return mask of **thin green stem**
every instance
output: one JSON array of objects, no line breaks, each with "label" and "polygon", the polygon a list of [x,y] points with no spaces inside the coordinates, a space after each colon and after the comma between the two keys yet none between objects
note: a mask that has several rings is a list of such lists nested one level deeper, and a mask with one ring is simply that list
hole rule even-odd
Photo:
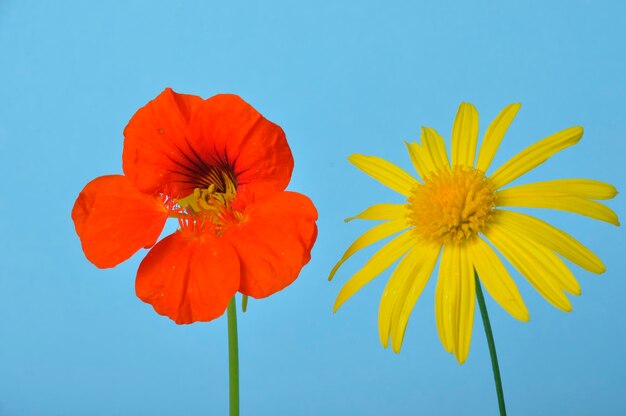
[{"label": "thin green stem", "polygon": [[494,339],[484,298],[478,274],[475,271],[475,279],[476,293],[479,306],[483,322],[488,344],[492,365],[496,387],[500,416],[506,416],[506,410],[502,385],[496,350]]},{"label": "thin green stem", "polygon": [[234,295],[228,306],[227,312],[228,320],[228,335],[229,357],[229,379],[230,401],[230,416],[239,416],[239,374],[238,351],[237,321],[235,296]]}]

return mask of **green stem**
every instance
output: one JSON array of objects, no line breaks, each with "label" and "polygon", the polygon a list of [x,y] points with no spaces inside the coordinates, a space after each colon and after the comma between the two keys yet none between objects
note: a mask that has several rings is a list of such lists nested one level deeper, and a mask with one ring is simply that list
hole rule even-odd
[{"label": "green stem", "polygon": [[239,374],[238,351],[237,321],[235,296],[234,295],[228,306],[227,312],[228,320],[228,335],[229,357],[229,379],[230,401],[230,416],[239,416]]},{"label": "green stem", "polygon": [[475,279],[476,293],[479,306],[483,322],[488,344],[492,365],[496,387],[497,394],[500,414],[502,416],[506,416],[506,411],[503,391],[495,344],[487,310],[478,274],[475,271]]}]

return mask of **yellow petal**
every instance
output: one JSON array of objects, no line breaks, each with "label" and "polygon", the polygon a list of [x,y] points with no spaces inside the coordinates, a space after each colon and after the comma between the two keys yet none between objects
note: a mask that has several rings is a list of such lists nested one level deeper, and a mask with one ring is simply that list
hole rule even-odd
[{"label": "yellow petal", "polygon": [[412,189],[418,181],[399,167],[379,157],[354,154],[347,159],[361,170],[386,186],[406,196],[410,196]]},{"label": "yellow petal", "polygon": [[481,281],[487,291],[499,305],[514,317],[522,321],[529,321],[529,313],[516,285],[500,259],[490,246],[478,237],[468,244],[468,249],[470,254],[470,258]]},{"label": "yellow petal", "polygon": [[439,271],[435,302],[435,311],[437,326],[440,338],[445,349],[449,352],[453,352],[461,365],[466,360],[469,350],[472,332],[475,302],[475,288],[474,271],[465,247],[452,244],[444,247]]},{"label": "yellow petal", "polygon": [[422,179],[425,180],[431,171],[435,170],[431,160],[425,160],[429,158],[424,158],[424,151],[420,145],[414,142],[412,143],[405,142],[408,151],[412,162],[415,169]]},{"label": "yellow petal", "polygon": [[461,254],[460,246],[453,244],[444,246],[443,252],[439,268],[438,278],[435,296],[435,313],[437,326],[440,339],[445,349],[449,352],[454,352],[458,339],[458,327],[460,308]]},{"label": "yellow petal", "polygon": [[474,270],[465,247],[459,247],[460,255],[458,293],[459,312],[456,324],[456,329],[457,333],[454,353],[459,363],[463,364],[468,356],[471,341],[474,318],[475,303],[476,303]]},{"label": "yellow petal", "polygon": [[508,194],[519,196],[572,196],[587,199],[602,200],[611,199],[617,195],[617,191],[615,187],[607,183],[588,179],[560,179],[555,180],[533,183],[512,187],[502,191]]},{"label": "yellow petal", "polygon": [[538,208],[555,209],[580,214],[592,218],[610,223],[614,225],[619,225],[619,221],[617,215],[609,208],[601,203],[581,198],[570,196],[557,195],[549,196],[523,194],[518,194],[516,188],[510,188],[496,193],[496,206],[508,206]]},{"label": "yellow petal", "polygon": [[440,170],[449,169],[450,167],[444,140],[435,130],[427,127],[422,127],[422,146],[431,156],[436,170]]},{"label": "yellow petal", "polygon": [[491,179],[495,186],[499,188],[507,184],[543,163],[553,155],[558,152],[577,143],[583,135],[583,127],[576,126],[563,130],[548,137],[530,146],[512,158],[498,169],[491,175]]},{"label": "yellow petal", "polygon": [[412,248],[407,254],[399,263],[392,274],[383,292],[380,303],[378,320],[379,324],[379,334],[381,342],[385,348],[387,348],[391,330],[391,319],[392,313],[397,303],[403,303],[411,283],[414,278],[416,266],[420,263],[424,252],[422,246],[419,245]]},{"label": "yellow petal", "polygon": [[421,140],[421,146],[416,143],[406,143],[411,159],[416,170],[424,181],[433,173],[449,168],[449,162],[446,155],[445,144],[442,137],[438,135],[435,130],[428,128],[422,127]]},{"label": "yellow petal", "polygon": [[401,231],[407,227],[405,219],[403,219],[386,222],[378,225],[369,230],[355,240],[352,244],[346,251],[331,271],[328,278],[329,282],[333,278],[339,267],[349,258],[358,251],[368,246],[388,237]]},{"label": "yellow petal", "polygon": [[600,274],[607,270],[602,262],[596,255],[575,239],[566,233],[537,218],[524,214],[509,211],[497,210],[495,215],[502,218],[500,222],[505,222],[509,227],[513,228],[519,233],[524,233],[527,237],[548,248],[558,253],[570,261],[591,272]]},{"label": "yellow petal", "polygon": [[390,241],[377,252],[371,258],[342,288],[339,293],[335,302],[334,312],[348,299],[364,286],[381,273],[408,251],[415,242],[414,230],[409,230]]},{"label": "yellow petal", "polygon": [[485,233],[486,236],[504,256],[535,288],[543,297],[556,307],[564,311],[571,311],[572,307],[569,301],[565,295],[561,290],[561,285],[558,278],[555,273],[545,261],[547,249],[540,246],[536,246],[527,240],[515,233],[509,232],[498,224],[492,223]]},{"label": "yellow petal", "polygon": [[[397,347],[398,339],[396,335],[396,331],[402,310],[402,309],[412,285],[415,277],[415,273],[418,269],[420,261],[419,259],[411,275],[404,279],[401,286],[399,287],[396,299],[390,311],[386,312],[391,314],[389,318],[388,339],[391,339],[392,349],[397,353],[401,350]],[[400,347],[403,339],[399,339]]]},{"label": "yellow petal", "polygon": [[402,303],[396,303],[393,313],[391,325],[392,337],[392,344],[394,352],[399,353],[401,349],[404,336],[410,315],[414,307],[429,279],[437,262],[441,246],[436,244],[429,244],[419,247],[420,252],[420,256],[415,266],[409,286],[406,289],[404,299]]},{"label": "yellow petal", "polygon": [[541,263],[543,267],[551,272],[560,289],[575,295],[580,295],[581,291],[580,286],[578,282],[570,270],[556,254],[546,247],[530,239],[526,230],[519,230],[508,221],[506,217],[498,216],[495,221],[506,233],[508,235],[512,235],[517,238],[534,251],[533,255],[535,259]]},{"label": "yellow petal", "polygon": [[516,103],[505,107],[493,121],[488,128],[485,134],[483,142],[480,149],[476,166],[476,169],[486,173],[497,151],[502,140],[514,118],[521,107],[521,104]]},{"label": "yellow petal", "polygon": [[472,104],[468,103],[461,103],[454,122],[452,134],[452,166],[460,166],[473,167],[477,143],[478,133],[478,112]]},{"label": "yellow petal", "polygon": [[[416,169],[424,180],[439,170],[445,167],[448,161],[446,156],[445,162],[441,160],[442,155],[439,146],[439,139],[444,140],[433,130],[422,126],[421,146],[416,143],[412,143],[409,149],[409,153],[411,153],[411,158]],[[443,149],[443,155],[445,158],[445,146]]]},{"label": "yellow petal", "polygon": [[370,207],[355,216],[345,219],[345,223],[355,219],[370,220],[395,220],[404,219],[407,214],[407,204],[391,204],[385,203],[383,204],[378,204]]}]

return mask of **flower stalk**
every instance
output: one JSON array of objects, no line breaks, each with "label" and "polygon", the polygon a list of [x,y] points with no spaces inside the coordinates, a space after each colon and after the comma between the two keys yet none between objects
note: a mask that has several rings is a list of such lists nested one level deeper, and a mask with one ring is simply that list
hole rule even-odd
[{"label": "flower stalk", "polygon": [[478,274],[475,271],[475,278],[476,294],[481,314],[488,344],[496,388],[498,400],[499,410],[501,416],[506,416],[506,410],[502,385],[495,344],[486,306]]},{"label": "flower stalk", "polygon": [[239,416],[239,374],[238,351],[238,341],[237,326],[236,305],[235,296],[233,296],[230,301],[227,311],[228,323],[228,336],[229,358],[229,390],[230,416]]}]

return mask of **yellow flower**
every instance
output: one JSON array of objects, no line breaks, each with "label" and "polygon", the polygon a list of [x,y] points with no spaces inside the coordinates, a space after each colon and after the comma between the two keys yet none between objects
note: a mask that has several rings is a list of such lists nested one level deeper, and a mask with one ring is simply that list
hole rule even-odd
[{"label": "yellow flower", "polygon": [[605,267],[599,258],[571,236],[541,220],[524,214],[503,209],[507,207],[549,208],[571,212],[619,225],[617,214],[596,200],[612,199],[618,192],[611,184],[585,179],[561,179],[502,188],[544,162],[557,152],[577,143],[583,135],[583,127],[571,127],[539,141],[518,154],[488,176],[486,174],[505,133],[521,105],[513,104],[503,109],[487,130],[477,156],[478,114],[473,104],[462,103],[455,118],[452,134],[452,159],[448,158],[443,138],[432,128],[422,128],[421,143],[406,143],[413,164],[421,180],[415,178],[397,166],[381,158],[356,154],[349,157],[350,162],[375,179],[407,198],[402,204],[378,204],[349,219],[380,220],[384,221],[359,237],[348,249],[330,273],[329,281],[342,264],[358,250],[395,234],[401,233],[385,245],[342,287],[334,306],[334,311],[365,285],[402,257],[384,289],[379,310],[379,336],[385,349],[390,341],[395,352],[400,351],[409,317],[441,254],[435,297],[435,314],[439,337],[445,349],[463,363],[468,355],[472,331],[475,302],[475,272],[491,296],[516,319],[528,321],[529,313],[514,282],[493,247],[536,288],[547,301],[563,311],[570,311],[572,307],[565,293],[580,295],[580,287],[574,276],[558,255],[593,273],[604,273]]}]

